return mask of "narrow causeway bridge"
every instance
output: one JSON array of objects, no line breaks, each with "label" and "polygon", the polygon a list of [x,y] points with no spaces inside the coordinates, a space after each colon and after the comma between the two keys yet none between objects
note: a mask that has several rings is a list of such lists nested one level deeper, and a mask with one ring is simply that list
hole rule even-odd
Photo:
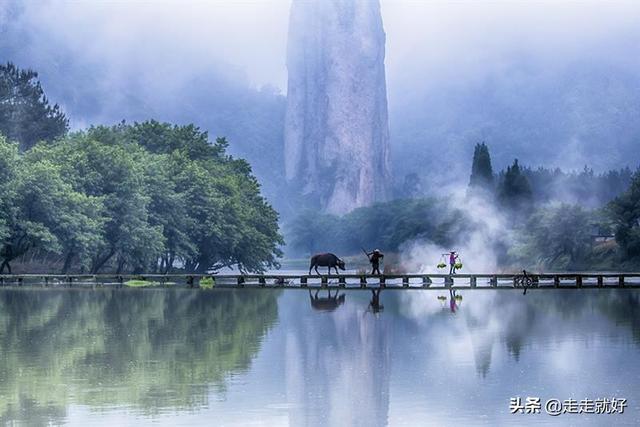
[{"label": "narrow causeway bridge", "polygon": [[164,287],[256,289],[268,288],[307,289],[382,289],[397,290],[488,289],[574,289],[597,288],[640,288],[640,273],[610,273],[592,272],[570,273],[527,273],[517,274],[397,274],[379,275],[345,274],[341,275],[249,274],[226,275],[206,274],[80,274],[71,275],[23,274],[0,275],[0,287],[30,286],[35,287],[79,287],[88,288],[111,287]]}]

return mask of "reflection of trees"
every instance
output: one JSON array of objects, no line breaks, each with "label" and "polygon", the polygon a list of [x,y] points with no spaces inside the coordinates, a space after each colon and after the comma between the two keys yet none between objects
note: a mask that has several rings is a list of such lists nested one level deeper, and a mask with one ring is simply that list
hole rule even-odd
[{"label": "reflection of trees", "polygon": [[[522,350],[528,343],[557,336],[570,336],[578,332],[592,334],[605,331],[609,333],[611,326],[606,319],[613,321],[616,326],[629,327],[636,343],[640,345],[640,298],[635,291],[623,290],[565,290],[561,291],[545,291],[533,292],[524,297],[520,294],[499,292],[490,298],[468,299],[466,309],[462,313],[468,329],[473,350],[477,373],[484,377],[489,371],[494,343],[497,338],[504,343],[509,354],[519,361]],[[594,314],[600,314],[599,322],[591,323],[586,330],[582,328],[575,329],[576,323],[582,322],[586,319],[594,319]]]},{"label": "reflection of trees", "polygon": [[150,413],[165,408],[191,408],[206,404],[208,384],[224,390],[226,376],[233,372],[246,370],[260,346],[262,337],[277,319],[276,293],[243,291],[192,292],[187,290],[67,291],[2,291],[0,298],[0,417],[13,417],[27,405],[40,411],[47,409],[52,421],[57,418],[69,402],[94,406],[128,405]]},{"label": "reflection of trees", "polygon": [[624,291],[615,292],[605,299],[603,298],[598,301],[598,309],[606,316],[617,324],[623,325],[629,327],[632,331],[635,343],[640,345],[640,317],[639,312],[640,304],[640,297],[635,289],[634,290]]}]

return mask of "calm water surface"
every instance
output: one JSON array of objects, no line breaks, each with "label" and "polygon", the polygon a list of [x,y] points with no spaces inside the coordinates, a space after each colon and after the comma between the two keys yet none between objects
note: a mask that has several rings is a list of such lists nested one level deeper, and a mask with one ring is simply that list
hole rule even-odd
[{"label": "calm water surface", "polygon": [[[0,423],[12,425],[273,425],[310,426],[459,425],[640,425],[640,292],[607,290],[559,291],[531,291],[525,296],[516,291],[462,291],[456,308],[436,296],[449,293],[433,291],[383,291],[380,298],[384,311],[372,310],[369,291],[347,291],[341,305],[319,300],[313,307],[308,292],[299,290],[74,290],[2,289],[0,297]],[[567,399],[627,398],[629,404],[623,415],[585,415],[509,414],[509,399],[516,396]]]}]

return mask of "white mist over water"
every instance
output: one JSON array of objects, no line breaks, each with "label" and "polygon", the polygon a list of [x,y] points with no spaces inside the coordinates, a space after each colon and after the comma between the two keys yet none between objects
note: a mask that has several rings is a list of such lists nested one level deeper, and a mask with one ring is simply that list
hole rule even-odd
[{"label": "white mist over water", "polygon": [[465,196],[466,186],[459,184],[446,189],[442,192],[450,195],[449,203],[451,209],[459,209],[463,211],[467,219],[472,225],[472,231],[457,237],[458,244],[454,247],[449,248],[440,246],[424,240],[414,240],[405,244],[401,251],[401,257],[405,270],[412,272],[438,274],[449,273],[449,260],[447,255],[444,260],[447,265],[446,269],[437,269],[437,265],[443,258],[443,254],[447,254],[451,251],[457,251],[464,268],[459,272],[470,273],[493,273],[498,272],[498,264],[494,246],[499,241],[510,241],[506,217],[495,204],[483,197],[471,194]]},{"label": "white mist over water", "polygon": [[[496,204],[481,195],[471,193],[464,195],[467,190],[466,185],[459,183],[446,188],[443,193],[450,194],[450,209],[461,209],[473,226],[467,234],[456,237],[459,243],[454,247],[449,248],[440,246],[424,240],[414,240],[405,244],[401,251],[401,258],[405,269],[412,273],[445,274],[449,273],[449,258],[447,254],[451,251],[456,251],[463,266],[461,273],[499,273],[498,262],[498,256],[495,250],[495,243],[500,242],[512,242],[504,213],[498,209]],[[442,310],[439,304],[435,304],[436,294],[429,292],[421,292],[409,295],[405,294],[400,296],[403,306],[403,312],[408,318],[419,319]],[[473,300],[489,298],[494,298],[486,294],[476,293]],[[437,264],[442,261],[448,265],[443,269],[438,269]]]}]

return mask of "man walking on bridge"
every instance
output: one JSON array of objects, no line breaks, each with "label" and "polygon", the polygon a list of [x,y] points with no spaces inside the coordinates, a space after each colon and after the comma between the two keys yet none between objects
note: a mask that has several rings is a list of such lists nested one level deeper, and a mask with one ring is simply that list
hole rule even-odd
[{"label": "man walking on bridge", "polygon": [[384,258],[384,255],[380,250],[376,249],[372,252],[365,252],[368,257],[370,262],[372,265],[372,275],[381,275],[381,273],[379,269],[379,266],[380,260]]}]

